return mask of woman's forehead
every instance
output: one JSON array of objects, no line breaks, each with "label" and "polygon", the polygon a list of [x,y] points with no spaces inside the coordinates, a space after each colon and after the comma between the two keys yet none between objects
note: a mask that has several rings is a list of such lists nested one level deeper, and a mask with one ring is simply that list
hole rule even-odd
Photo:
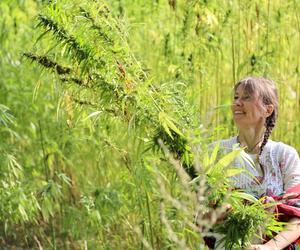
[{"label": "woman's forehead", "polygon": [[235,89],[235,94],[245,94],[253,96],[258,96],[258,91],[256,90],[255,89],[253,85],[251,84],[239,84]]}]

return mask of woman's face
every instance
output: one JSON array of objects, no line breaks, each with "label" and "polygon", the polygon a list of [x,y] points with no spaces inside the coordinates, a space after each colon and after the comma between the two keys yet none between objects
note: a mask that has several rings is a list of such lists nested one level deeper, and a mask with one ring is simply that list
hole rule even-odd
[{"label": "woman's face", "polygon": [[266,118],[273,112],[273,105],[265,105],[260,97],[256,91],[251,95],[244,91],[244,87],[240,85],[236,90],[234,94],[234,98],[232,107],[233,117],[235,123],[239,128],[256,127],[264,126]]}]

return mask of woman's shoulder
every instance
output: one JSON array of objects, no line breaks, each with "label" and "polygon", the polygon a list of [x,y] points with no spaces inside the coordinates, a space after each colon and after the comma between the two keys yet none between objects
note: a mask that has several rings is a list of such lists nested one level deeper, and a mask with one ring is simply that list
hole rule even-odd
[{"label": "woman's shoulder", "polygon": [[283,142],[279,141],[275,141],[269,140],[267,145],[273,153],[274,154],[278,155],[276,156],[291,155],[298,155],[298,154],[297,150],[293,147]]},{"label": "woman's shoulder", "polygon": [[273,149],[284,151],[295,151],[297,150],[293,147],[283,142],[279,141],[274,141],[269,139],[268,142],[269,146]]}]

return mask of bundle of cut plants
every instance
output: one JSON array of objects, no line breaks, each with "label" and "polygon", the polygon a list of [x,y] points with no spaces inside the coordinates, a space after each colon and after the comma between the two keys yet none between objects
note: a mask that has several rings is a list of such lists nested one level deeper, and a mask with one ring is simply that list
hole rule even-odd
[{"label": "bundle of cut plants", "polygon": [[263,203],[263,198],[258,199],[251,194],[241,190],[237,190],[231,182],[231,177],[244,172],[244,170],[232,167],[231,164],[237,157],[243,157],[241,150],[237,148],[231,152],[219,157],[221,152],[218,144],[216,144],[211,154],[207,153],[203,158],[202,166],[205,171],[207,186],[206,194],[208,207],[210,207],[208,213],[212,215],[214,225],[212,226],[213,232],[218,233],[216,245],[217,249],[227,249],[231,250],[247,248],[251,244],[263,241],[265,237],[271,237],[273,233],[282,230],[283,223],[276,220],[276,214],[271,213],[269,208],[275,205],[274,203]]},{"label": "bundle of cut plants", "polygon": [[230,250],[235,250],[247,248],[251,244],[262,242],[268,237],[272,237],[272,233],[282,230],[284,223],[276,220],[276,214],[271,213],[267,208],[275,204],[266,204],[262,203],[262,199],[257,199],[251,195],[238,191],[234,191],[229,199],[232,207],[231,211],[222,223],[216,225],[214,230],[222,235],[220,240],[217,242],[217,246]]}]

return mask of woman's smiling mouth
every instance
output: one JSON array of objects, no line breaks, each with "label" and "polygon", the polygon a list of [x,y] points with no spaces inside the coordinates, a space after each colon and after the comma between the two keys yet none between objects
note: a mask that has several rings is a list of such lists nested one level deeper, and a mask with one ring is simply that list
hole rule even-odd
[{"label": "woman's smiling mouth", "polygon": [[235,116],[237,113],[237,115],[241,114],[245,114],[245,112],[241,111],[234,111]]}]

